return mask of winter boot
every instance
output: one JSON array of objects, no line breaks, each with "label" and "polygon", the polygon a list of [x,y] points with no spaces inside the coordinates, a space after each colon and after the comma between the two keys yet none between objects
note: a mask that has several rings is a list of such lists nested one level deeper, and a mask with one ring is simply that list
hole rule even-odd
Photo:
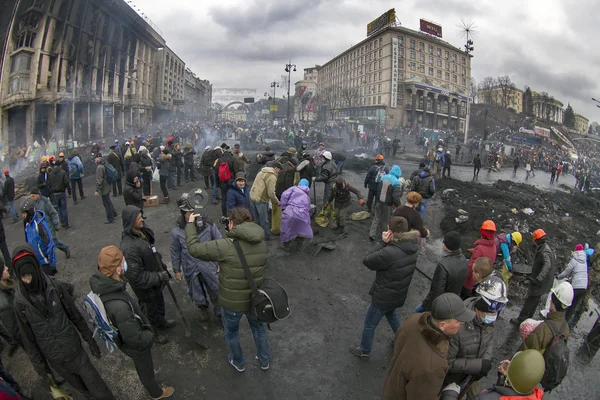
[{"label": "winter boot", "polygon": [[337,226],[331,229],[334,231],[339,231],[343,229],[343,227],[339,225],[335,225]]},{"label": "winter boot", "polygon": [[162,204],[169,204],[170,202],[170,201],[169,197],[164,197],[162,201]]},{"label": "winter boot", "polygon": [[207,306],[199,306],[199,312],[200,310],[199,317],[200,321],[204,322],[208,321],[208,311]]},{"label": "winter boot", "polygon": [[174,388],[169,386],[170,387],[167,387],[163,388],[163,392],[162,393],[159,397],[153,398],[156,400],[167,398],[171,397],[175,391],[175,389]]}]

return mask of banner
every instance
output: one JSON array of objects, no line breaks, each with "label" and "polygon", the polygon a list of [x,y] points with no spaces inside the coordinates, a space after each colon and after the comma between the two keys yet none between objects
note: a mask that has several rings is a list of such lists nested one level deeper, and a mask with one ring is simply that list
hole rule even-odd
[{"label": "banner", "polygon": [[397,101],[398,79],[398,62],[399,48],[398,50],[399,41],[397,37],[392,37],[392,70],[391,91],[390,108],[397,108]]},{"label": "banner", "polygon": [[549,138],[550,136],[550,130],[548,129],[536,126],[534,128],[534,134],[538,136],[541,136]]}]

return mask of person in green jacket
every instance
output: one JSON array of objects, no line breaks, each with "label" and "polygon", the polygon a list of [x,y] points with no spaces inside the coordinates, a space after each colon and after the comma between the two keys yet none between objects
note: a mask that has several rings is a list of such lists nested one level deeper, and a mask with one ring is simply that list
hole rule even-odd
[{"label": "person in green jacket", "polygon": [[218,263],[219,281],[219,295],[218,302],[222,309],[222,321],[224,329],[225,339],[229,349],[229,363],[239,372],[245,372],[245,362],[238,336],[240,319],[245,315],[249,323],[257,349],[257,357],[262,370],[269,370],[269,355],[266,331],[263,323],[258,322],[251,313],[251,290],[245,275],[243,267],[234,244],[234,240],[238,240],[246,259],[255,284],[259,286],[264,280],[264,270],[267,257],[267,247],[265,243],[265,231],[257,224],[252,222],[252,217],[249,211],[244,208],[237,207],[230,210],[227,237],[221,239],[200,243],[194,222],[198,214],[192,214],[188,220],[185,229],[187,250],[191,256],[206,261],[214,261]]},{"label": "person in green jacket", "polygon": [[92,276],[89,283],[92,291],[99,296],[103,304],[108,318],[118,331],[119,335],[117,343],[121,351],[132,359],[141,382],[153,399],[161,399],[170,397],[176,390],[172,387],[161,388],[157,382],[154,370],[151,349],[153,345],[155,335],[152,327],[146,316],[140,309],[138,304],[127,291],[124,277],[127,266],[124,256],[120,249],[115,246],[106,246],[100,252],[98,258],[98,270]]}]

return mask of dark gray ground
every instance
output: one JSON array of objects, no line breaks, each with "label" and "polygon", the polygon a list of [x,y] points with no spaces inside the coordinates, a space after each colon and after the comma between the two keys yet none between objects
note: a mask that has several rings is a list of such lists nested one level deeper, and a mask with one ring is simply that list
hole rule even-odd
[{"label": "dark gray ground", "polygon": [[[247,323],[241,324],[241,340],[247,362],[247,371],[243,374],[236,372],[227,362],[227,353],[222,331],[214,321],[210,326],[210,350],[202,350],[192,340],[185,337],[180,325],[169,332],[171,343],[153,348],[155,367],[160,382],[175,386],[176,392],[173,398],[186,399],[345,399],[368,400],[380,398],[383,381],[391,355],[393,336],[386,321],[382,321],[377,332],[370,362],[359,360],[348,352],[350,345],[359,345],[363,319],[370,300],[368,292],[375,275],[363,266],[361,260],[370,245],[367,232],[371,220],[349,223],[349,236],[332,252],[324,250],[316,258],[302,252],[290,256],[281,250],[276,240],[270,242],[267,275],[275,278],[288,290],[292,312],[287,320],[275,323],[268,334],[271,357],[271,369],[264,373],[254,361],[254,345]],[[121,224],[104,225],[105,215],[100,199],[93,196],[92,182],[87,178],[84,184],[88,198],[75,207],[69,201],[69,216],[73,229],[59,231],[59,238],[71,246],[73,256],[67,261],[62,251],[57,254],[59,270],[58,278],[75,284],[80,298],[89,291],[88,279],[96,267],[97,254],[103,246],[120,243]],[[579,398],[598,398],[594,385],[599,365],[597,358],[587,365],[576,353],[582,342],[582,335],[590,329],[595,318],[583,317],[571,336],[572,361],[567,380],[546,399]],[[118,351],[93,361],[118,399],[148,399],[128,358]],[[523,299],[511,299],[511,305],[497,322],[497,333],[495,362],[510,358],[521,342],[518,332],[507,321],[518,313]],[[156,231],[158,248],[169,261],[169,234],[179,213],[173,201],[170,205],[149,208],[145,211],[147,224]],[[418,268],[431,277],[441,250],[440,207],[435,200],[429,207],[426,223],[432,234],[425,257],[419,257]],[[22,350],[11,358],[3,356],[4,364],[27,389],[35,386],[37,377]],[[421,272],[415,272],[405,307],[399,311],[403,320],[421,301],[429,288],[429,281]],[[173,281],[173,285],[189,318],[197,320],[196,311],[186,296],[185,284]],[[13,225],[5,218],[9,249],[23,239],[22,223]],[[345,176],[367,196],[362,186],[363,175],[348,171]],[[472,174],[470,167],[454,167],[453,176],[462,179],[470,179]],[[550,176],[540,172],[533,182],[546,188]],[[406,176],[416,167],[414,161],[399,161]],[[166,293],[168,317],[178,319],[172,302]],[[207,213],[218,221],[220,206],[210,205]],[[194,187],[189,184],[171,194],[172,200]],[[490,181],[507,176],[506,170],[500,174],[491,173]],[[322,230],[316,238],[334,235],[330,230]],[[121,197],[115,203],[119,212],[125,206]],[[323,184],[317,184],[318,195],[322,196]],[[496,377],[489,376],[484,383],[491,383]],[[353,212],[362,208],[354,201]],[[489,179],[483,171],[480,181]]]}]

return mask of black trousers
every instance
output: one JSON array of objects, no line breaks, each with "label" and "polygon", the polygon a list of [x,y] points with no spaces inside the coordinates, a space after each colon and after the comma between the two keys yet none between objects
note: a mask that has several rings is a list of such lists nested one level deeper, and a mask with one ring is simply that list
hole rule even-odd
[{"label": "black trousers", "polygon": [[518,317],[519,321],[523,321],[534,316],[537,307],[541,299],[542,295],[538,295],[534,296],[528,296],[520,313]]},{"label": "black trousers", "polygon": [[164,197],[166,198],[169,197],[169,192],[168,194],[167,186],[168,176],[162,176],[161,174],[160,179],[160,187]]},{"label": "black trousers", "polygon": [[106,194],[108,195],[102,195],[102,202],[106,212],[107,220],[110,222],[114,221],[114,220],[117,215],[117,213],[113,203],[111,199],[110,198],[110,194]]},{"label": "black trousers", "polygon": [[3,258],[5,262],[5,265],[8,266],[9,271],[12,277],[14,274],[12,265],[11,256],[5,239],[4,241],[0,242],[0,250],[2,253]]},{"label": "black trousers", "polygon": [[162,393],[162,389],[159,385],[156,379],[153,363],[152,354],[150,349],[149,349],[139,354],[133,355],[127,355],[133,360],[137,374],[141,382],[152,398],[156,398],[160,397]]},{"label": "black trousers", "polygon": [[[368,190],[368,194],[367,207],[370,212],[372,209],[373,202],[376,195],[376,190],[373,190],[369,188]],[[327,201],[327,199],[324,200]]]},{"label": "black trousers", "polygon": [[145,196],[149,196],[151,195],[152,175],[148,173],[143,173],[142,175],[143,185],[142,183],[143,195]]},{"label": "black trousers", "polygon": [[6,370],[0,359],[0,378],[4,381],[14,390],[18,392],[21,390],[20,386],[16,381],[12,375]]},{"label": "black trousers", "polygon": [[86,197],[84,195],[83,189],[82,180],[81,178],[79,179],[72,179],[70,180],[71,184],[71,191],[73,198],[74,201],[77,201],[76,186],[78,186],[79,190],[80,197],[82,198]]},{"label": "black trousers", "polygon": [[82,349],[73,359],[66,362],[56,363],[49,361],[50,366],[68,382],[73,388],[82,393],[88,393],[93,398],[99,400],[113,400],[115,398],[108,387],[91,362],[86,352]]},{"label": "black trousers", "polygon": [[474,167],[474,178],[477,177],[478,177],[480,169],[479,167]]},{"label": "black trousers", "polygon": [[211,180],[209,176],[204,176],[204,181],[206,190],[207,189],[209,189],[213,186],[211,185],[210,184],[210,180]]},{"label": "black trousers", "polygon": [[155,328],[159,328],[164,326],[166,320],[165,317],[165,307],[164,296],[161,290],[151,297],[146,297],[139,302],[141,309],[147,316],[151,325]]},{"label": "black trousers", "polygon": [[122,179],[123,178],[119,177],[116,182],[117,183],[113,183],[112,186],[113,196],[117,196],[117,188],[118,190],[118,194],[119,196],[122,195]]},{"label": "black trousers", "polygon": [[184,172],[185,180],[188,181],[189,179],[194,180],[195,180],[194,168],[193,164],[184,164]]},{"label": "black trousers", "polygon": [[443,167],[442,176],[445,176],[447,170],[448,176],[449,177],[450,177],[451,169],[451,167],[449,166],[445,167]]},{"label": "black trousers", "polygon": [[223,217],[227,217],[227,193],[231,185],[229,182],[222,182],[220,183],[221,189],[221,203],[222,215]]},{"label": "black trousers", "polygon": [[574,289],[574,297],[571,306],[567,308],[566,315],[566,321],[570,320],[574,316],[580,314],[579,310],[582,302],[586,295],[587,289]]},{"label": "black trousers", "polygon": [[181,181],[183,174],[183,168],[181,167],[177,167],[176,175],[177,179],[177,185],[179,186],[183,185],[181,183]]}]

